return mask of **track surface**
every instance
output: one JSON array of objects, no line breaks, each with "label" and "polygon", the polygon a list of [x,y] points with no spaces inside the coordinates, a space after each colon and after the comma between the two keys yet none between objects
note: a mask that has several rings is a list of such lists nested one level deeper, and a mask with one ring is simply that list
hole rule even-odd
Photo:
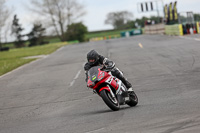
[{"label": "track surface", "polygon": [[[161,35],[142,35],[134,37],[95,42],[66,46],[47,57],[25,66],[0,78],[0,133],[109,133],[176,133],[200,133],[200,40],[200,36],[196,35],[183,37],[172,37]],[[139,98],[139,104],[135,107],[121,106],[120,110],[115,112],[111,111],[104,103],[101,98],[94,94],[86,86],[83,65],[86,60],[86,53],[92,49],[96,49],[98,52],[114,61],[133,85],[135,91]]]}]

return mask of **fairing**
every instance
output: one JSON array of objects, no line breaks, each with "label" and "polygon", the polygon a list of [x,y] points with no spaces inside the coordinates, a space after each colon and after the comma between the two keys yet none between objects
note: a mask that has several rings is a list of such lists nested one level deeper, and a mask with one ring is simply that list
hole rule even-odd
[{"label": "fairing", "polygon": [[[107,72],[100,69],[102,68],[99,66],[94,66],[96,67],[92,67],[88,72],[88,84],[87,82],[88,87],[89,87],[95,90],[101,85],[104,83],[111,85],[115,90],[118,90],[120,86],[118,83],[120,81],[116,78],[115,78]],[[100,86],[102,87],[98,89],[101,89],[97,91],[100,92],[100,90],[105,89],[109,90],[108,91],[111,89],[105,86]]]}]

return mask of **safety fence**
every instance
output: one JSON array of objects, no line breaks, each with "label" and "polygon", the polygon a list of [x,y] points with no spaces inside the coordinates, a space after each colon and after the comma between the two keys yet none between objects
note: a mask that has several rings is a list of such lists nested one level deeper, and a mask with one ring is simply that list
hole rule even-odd
[{"label": "safety fence", "polygon": [[116,38],[127,37],[131,36],[140,35],[143,33],[142,30],[143,29],[131,29],[133,30],[123,31],[118,34],[106,36],[100,37],[94,37],[89,39],[89,41],[94,41],[107,40]]},{"label": "safety fence", "polygon": [[200,23],[198,22],[197,22],[193,24],[182,24],[166,25],[162,24],[148,25],[145,26],[144,31],[145,34],[159,34],[174,35],[178,35],[180,36],[188,34],[196,34],[200,33],[199,26],[200,28]]},{"label": "safety fence", "polygon": [[112,35],[100,37],[94,37],[89,39],[89,41],[94,41],[107,40],[116,38],[120,38],[121,37],[120,34],[115,34],[117,35]]},{"label": "safety fence", "polygon": [[90,41],[94,41],[107,40],[117,38],[123,37],[127,37],[131,36],[140,35],[144,33],[145,34],[161,34],[172,35],[176,35],[181,36],[187,34],[196,34],[200,33],[200,22],[196,22],[195,24],[186,25],[182,24],[178,24],[170,25],[160,24],[146,25],[144,29],[134,29],[127,31],[120,32],[119,34],[111,35],[107,36],[99,37],[90,38]]}]

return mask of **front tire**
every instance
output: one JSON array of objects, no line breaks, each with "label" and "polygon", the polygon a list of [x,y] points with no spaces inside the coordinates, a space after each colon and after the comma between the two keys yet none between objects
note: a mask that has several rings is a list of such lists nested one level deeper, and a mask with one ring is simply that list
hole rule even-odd
[{"label": "front tire", "polygon": [[116,97],[114,98],[113,99],[109,91],[105,90],[102,90],[100,93],[100,95],[105,103],[106,103],[107,106],[114,111],[116,111],[120,109],[120,106],[118,101]]}]

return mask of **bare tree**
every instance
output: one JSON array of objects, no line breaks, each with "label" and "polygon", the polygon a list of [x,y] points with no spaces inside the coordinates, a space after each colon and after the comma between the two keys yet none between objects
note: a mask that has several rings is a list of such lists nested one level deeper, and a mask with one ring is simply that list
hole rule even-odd
[{"label": "bare tree", "polygon": [[0,0],[0,48],[2,48],[2,38],[6,36],[2,34],[5,34],[5,32],[3,32],[3,29],[6,25],[6,23],[11,13],[11,11],[7,8],[5,4],[7,2],[4,0]]},{"label": "bare tree", "polygon": [[115,29],[121,29],[123,26],[124,25],[133,17],[133,14],[131,12],[125,11],[122,11],[118,12],[111,12],[107,14],[107,19],[105,20],[105,24],[111,24],[114,28]]},{"label": "bare tree", "polygon": [[84,15],[85,15],[85,13],[83,5],[79,4],[77,1],[77,0],[40,0],[31,0],[31,2],[34,6],[34,10],[32,7],[31,10],[33,11],[44,17],[49,22],[50,26],[53,26],[57,36],[58,36],[61,41],[65,41],[65,34],[67,26],[69,25]]}]

